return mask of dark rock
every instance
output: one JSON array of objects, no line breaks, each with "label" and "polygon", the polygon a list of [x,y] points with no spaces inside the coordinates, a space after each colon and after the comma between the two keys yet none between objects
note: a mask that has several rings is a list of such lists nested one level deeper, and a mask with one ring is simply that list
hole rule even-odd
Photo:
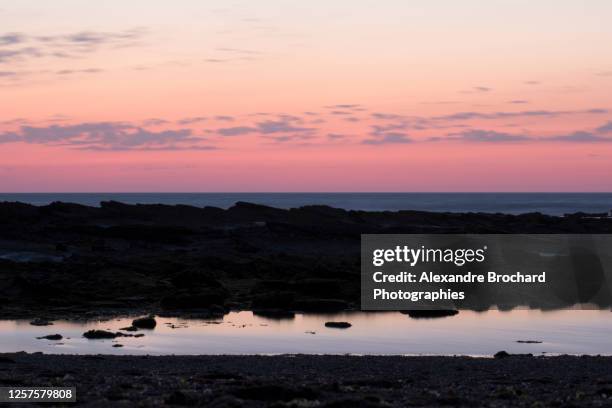
[{"label": "dark rock", "polygon": [[198,401],[195,397],[184,392],[177,390],[172,393],[169,397],[165,399],[165,404],[172,405],[189,406],[196,405]]},{"label": "dark rock", "polygon": [[291,291],[293,284],[284,280],[271,280],[263,279],[255,283],[253,287],[253,293],[259,294],[272,291],[275,292]]},{"label": "dark rock", "polygon": [[252,303],[252,308],[260,310],[271,309],[278,309],[289,310],[293,308],[295,298],[295,294],[293,292],[281,291],[275,292],[265,293],[254,296]]},{"label": "dark rock", "polygon": [[335,322],[331,321],[325,323],[325,327],[331,328],[346,329],[352,327],[352,326],[350,323],[346,322]]},{"label": "dark rock", "polygon": [[55,245],[55,250],[59,252],[64,252],[68,251],[68,247],[64,244],[59,243]]},{"label": "dark rock", "polygon": [[42,318],[36,318],[30,322],[31,325],[38,326],[46,326],[53,325],[53,323],[46,319]]},{"label": "dark rock", "polygon": [[116,338],[119,334],[108,331],[102,330],[89,330],[83,334],[83,338],[84,337],[88,339],[112,339]]},{"label": "dark rock", "polygon": [[296,292],[304,295],[322,298],[336,296],[342,289],[342,282],[338,280],[310,278],[308,279],[302,279],[294,283],[293,286]]},{"label": "dark rock", "polygon": [[132,326],[135,328],[149,329],[153,329],[155,328],[157,323],[154,317],[155,316],[148,316],[146,317],[140,318],[132,320]]},{"label": "dark rock", "polygon": [[460,312],[456,310],[447,310],[441,309],[439,310],[415,310],[401,311],[402,314],[406,314],[412,318],[418,319],[421,318],[440,318],[454,316]]},{"label": "dark rock", "polygon": [[[347,211],[321,206],[309,206],[290,210],[240,203],[228,210],[169,205],[132,205],[106,201],[99,208],[58,203],[40,207],[14,203],[0,203],[1,239],[12,247],[28,242],[40,247],[62,250],[65,244],[67,252],[51,252],[63,262],[15,262],[0,258],[1,311],[7,319],[18,315],[79,317],[86,311],[114,310],[127,313],[137,310],[154,310],[161,305],[165,311],[182,311],[201,314],[216,309],[223,314],[230,302],[239,310],[250,308],[272,316],[276,311],[333,312],[345,310],[359,301],[359,240],[362,233],[532,233],[612,233],[612,218],[559,217],[536,214],[437,213],[418,211]],[[584,296],[572,293],[558,297],[570,305],[592,296],[601,286],[601,277],[587,273],[595,267],[583,268],[589,279],[585,284]],[[503,308],[504,300],[479,296],[477,304],[460,304],[475,310],[487,310],[493,303]],[[535,308],[550,307],[550,299],[534,297],[531,306]],[[601,308],[611,307],[603,294],[596,298]],[[257,253],[239,251],[246,244],[257,246]],[[90,249],[97,242],[103,251],[93,254]]]},{"label": "dark rock", "polygon": [[63,336],[59,334],[51,334],[53,335],[48,335],[40,337],[37,337],[37,339],[44,339],[49,340],[58,341],[63,339]]},{"label": "dark rock", "polygon": [[519,343],[528,344],[541,344],[542,342],[543,341],[531,340],[518,340],[515,342]]},{"label": "dark rock", "polygon": [[141,337],[145,335],[143,334],[131,334],[127,333],[117,332],[115,334],[116,337]]},{"label": "dark rock", "polygon": [[244,377],[241,375],[236,373],[226,372],[213,371],[213,372],[202,374],[201,378],[213,380],[242,380]]},{"label": "dark rock", "polygon": [[168,296],[162,299],[160,303],[162,308],[171,310],[200,309],[205,309],[211,306],[224,304],[228,294],[223,291],[204,291],[199,293],[185,292],[179,292]]},{"label": "dark rock", "polygon": [[184,271],[175,276],[171,280],[172,284],[176,287],[182,289],[190,289],[203,287],[204,288],[220,288],[222,287],[221,283],[210,276],[206,272],[201,271],[187,270],[189,271]]},{"label": "dark rock", "polygon": [[120,348],[124,346],[121,344],[115,344],[111,347],[118,348]]},{"label": "dark rock", "polygon": [[120,328],[119,330],[131,332],[137,331],[139,330],[138,327],[133,326],[129,326],[129,327]]},{"label": "dark rock", "polygon": [[215,304],[209,306],[206,313],[204,314],[213,317],[221,317],[230,311],[227,307]]},{"label": "dark rock", "polygon": [[494,358],[499,359],[506,358],[511,356],[508,352],[504,351],[500,351],[494,354]]},{"label": "dark rock", "polygon": [[230,391],[230,393],[244,400],[269,401],[287,401],[299,399],[312,400],[317,398],[317,394],[314,390],[307,388],[294,388],[278,385],[271,384],[269,385],[259,385],[247,386]]},{"label": "dark rock", "polygon": [[[154,225],[132,224],[127,224],[123,225],[118,225],[105,228],[100,228],[90,229],[91,234],[108,239],[117,238],[132,241],[138,241],[155,243],[176,244],[183,244],[189,242],[189,237],[194,233],[191,229],[181,226]],[[106,249],[106,244],[104,238],[99,241],[103,244],[101,249]]]},{"label": "dark rock", "polygon": [[342,311],[348,309],[348,303],[342,300],[334,299],[310,299],[306,300],[302,300],[295,302],[295,309],[300,310],[306,312],[337,312]]}]

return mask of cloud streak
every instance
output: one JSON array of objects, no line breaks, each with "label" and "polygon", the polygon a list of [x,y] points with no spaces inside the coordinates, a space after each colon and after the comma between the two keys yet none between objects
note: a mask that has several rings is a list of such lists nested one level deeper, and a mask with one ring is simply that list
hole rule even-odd
[{"label": "cloud streak", "polygon": [[[64,117],[59,123],[55,118],[36,122],[21,120],[4,121],[0,124],[14,130],[6,130],[0,134],[0,143],[23,143],[65,147],[82,150],[112,151],[135,150],[145,151],[208,150],[220,148],[231,138],[254,135],[267,144],[319,145],[332,144],[375,146],[438,143],[490,144],[529,143],[572,143],[577,144],[612,143],[612,122],[607,122],[598,127],[542,134],[532,131],[512,132],[496,126],[470,127],[470,119],[483,119],[504,118],[520,116],[549,118],[561,115],[588,114],[603,114],[608,110],[596,109],[566,111],[532,110],[528,111],[484,113],[476,112],[462,112],[433,117],[414,117],[382,113],[369,114],[363,117],[364,125],[370,127],[366,137],[357,136],[363,128],[358,124],[339,125],[338,120],[325,123],[325,116],[334,117],[334,109],[351,109],[360,105],[331,105],[324,114],[316,115],[322,122],[314,125],[310,114],[301,116],[284,113],[257,113],[239,116],[219,115],[186,117],[178,119],[150,118],[136,122],[87,122],[70,124]],[[212,138],[214,144],[198,134],[196,130],[201,122],[210,123],[207,130],[200,130]]]},{"label": "cloud streak", "polygon": [[388,132],[376,136],[379,137],[362,140],[362,143],[368,145],[376,145],[399,144],[406,144],[415,142],[407,134],[399,132]]},{"label": "cloud streak", "polygon": [[[0,75],[0,81],[10,84],[19,83],[22,79],[31,77],[35,75],[50,75],[59,78],[65,78],[69,75],[102,73],[103,68],[75,68],[73,63],[63,68],[61,65],[76,59],[81,59],[103,50],[112,50],[140,45],[147,31],[141,28],[136,28],[128,30],[113,32],[84,31],[64,34],[40,36],[17,32],[0,34],[0,71],[12,74]],[[60,65],[49,69],[41,69],[46,64]]]},{"label": "cloud streak", "polygon": [[442,121],[448,121],[471,120],[476,119],[491,120],[515,118],[544,117],[557,117],[571,115],[596,115],[609,113],[608,109],[594,108],[593,109],[581,110],[527,110],[512,112],[506,112],[502,111],[487,113],[471,111],[454,113],[449,115],[435,116],[430,118],[431,120]]},{"label": "cloud streak", "polygon": [[302,120],[298,117],[287,115],[283,115],[277,120],[268,120],[259,122],[252,126],[239,126],[217,129],[216,133],[222,136],[239,136],[251,134],[268,135],[272,135],[281,133],[292,134],[306,134],[311,135],[318,129],[311,127],[305,127],[298,124]]},{"label": "cloud streak", "polygon": [[77,58],[85,54],[94,52],[103,47],[116,48],[138,45],[147,31],[141,28],[135,28],[115,33],[108,32],[85,31],[58,35],[34,36],[23,33],[7,33],[0,35],[0,62],[4,64],[21,61],[31,58],[49,57],[54,58]]},{"label": "cloud streak", "polygon": [[22,126],[16,131],[0,133],[0,143],[12,143],[17,142],[57,146],[65,146],[82,150],[116,151],[129,150],[207,150],[214,149],[214,146],[204,144],[205,139],[194,135],[190,129],[181,129],[157,131],[153,131],[127,123],[119,122],[93,122],[68,125],[53,125],[40,127],[28,126]]},{"label": "cloud streak", "polygon": [[569,134],[554,136],[543,139],[541,140],[552,141],[566,142],[583,143],[608,143],[612,142],[612,138],[603,136],[592,132],[586,131],[577,131]]},{"label": "cloud streak", "polygon": [[520,142],[531,140],[529,136],[500,132],[491,130],[473,129],[461,132],[449,134],[445,139],[433,139],[434,141],[445,140],[457,140],[467,142],[474,142],[479,143]]},{"label": "cloud streak", "polygon": [[471,143],[511,143],[524,142],[537,143],[541,142],[546,143],[550,143],[554,142],[561,143],[612,143],[612,138],[605,135],[598,131],[601,127],[591,131],[576,131],[569,133],[550,136],[534,136],[523,134],[517,134],[501,132],[493,130],[475,129],[466,130],[462,132],[450,133],[443,137],[432,137],[425,139],[425,141],[434,142],[442,142],[457,141]]}]

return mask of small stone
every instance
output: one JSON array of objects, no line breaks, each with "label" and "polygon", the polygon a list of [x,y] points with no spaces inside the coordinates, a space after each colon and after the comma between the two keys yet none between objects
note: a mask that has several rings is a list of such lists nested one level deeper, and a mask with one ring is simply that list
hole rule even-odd
[{"label": "small stone", "polygon": [[113,339],[117,337],[117,334],[109,331],[101,330],[89,330],[83,334],[83,338],[84,337],[88,339]]},{"label": "small stone", "polygon": [[510,354],[507,352],[502,350],[494,354],[494,358],[499,359],[510,357]]},{"label": "small stone", "polygon": [[352,327],[352,326],[350,323],[346,322],[326,322],[325,325],[325,327],[331,328],[346,329]]},{"label": "small stone", "polygon": [[53,323],[46,319],[42,318],[36,318],[30,322],[31,325],[36,326],[46,326],[53,325]]},{"label": "small stone", "polygon": [[148,316],[146,317],[140,318],[133,320],[132,325],[132,326],[136,328],[149,329],[153,329],[155,328],[157,323],[153,316]]},{"label": "small stone", "polygon": [[63,339],[63,336],[59,334],[52,334],[50,335],[43,336],[41,337],[37,337],[37,339],[44,339],[49,340],[58,341]]}]

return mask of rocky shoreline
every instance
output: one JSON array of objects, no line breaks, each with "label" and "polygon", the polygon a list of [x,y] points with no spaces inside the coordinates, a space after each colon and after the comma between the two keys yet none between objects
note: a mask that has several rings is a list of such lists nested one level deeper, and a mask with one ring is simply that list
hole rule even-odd
[{"label": "rocky shoreline", "polygon": [[55,203],[45,206],[3,202],[0,206],[0,318],[89,319],[103,315],[148,314],[184,316],[221,316],[231,310],[251,310],[269,316],[286,316],[296,312],[334,312],[358,308],[360,293],[360,235],[366,233],[612,233],[612,219],[579,214],[556,217],[537,213],[518,215],[472,213],[435,213],[415,211],[381,212],[349,211],[322,206],[310,206],[287,210],[246,203],[238,203],[227,210],[210,207],[199,208],[181,205],[129,205],[116,202],[102,202],[100,208],[67,203]]},{"label": "rocky shoreline", "polygon": [[85,356],[14,353],[0,355],[0,385],[5,386],[76,386],[78,404],[92,407],[152,406],[263,407],[403,407],[407,406],[520,407],[568,406],[578,407],[609,406],[612,400],[612,357],[578,357],[566,356],[552,357],[506,356],[502,358],[367,356],[318,356],[296,355],[268,356]]},{"label": "rocky shoreline", "polygon": [[[0,203],[0,319],[24,318],[41,327],[57,319],[85,320],[118,315],[149,315],[192,317],[219,317],[231,310],[249,310],[271,318],[287,318],[298,312],[336,312],[358,308],[360,292],[360,234],[365,233],[612,233],[612,219],[576,214],[568,216],[434,213],[411,211],[387,212],[346,211],[318,205],[284,210],[240,202],[229,209],[158,205],[129,205],[106,201],[98,208],[60,202],[40,207],[19,203]],[[281,355],[277,356],[89,356],[13,353],[0,355],[0,386],[76,386],[78,403],[90,406],[154,406],[161,405],[227,407],[253,406],[302,407],[477,406],[608,406],[612,397],[612,357],[550,357],[514,356],[500,351],[495,358],[441,357]],[[130,331],[155,325],[154,319],[136,319],[120,336],[137,336]],[[421,312],[406,312],[411,318],[452,316],[457,311],[438,311],[439,316],[430,316]],[[328,322],[333,329],[347,329],[349,322]],[[118,335],[91,331],[89,337]]]}]

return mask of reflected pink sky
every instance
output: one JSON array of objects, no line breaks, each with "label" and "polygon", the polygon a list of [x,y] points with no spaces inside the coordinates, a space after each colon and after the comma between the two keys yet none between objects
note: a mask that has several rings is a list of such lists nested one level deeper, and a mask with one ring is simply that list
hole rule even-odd
[{"label": "reflected pink sky", "polygon": [[[381,313],[350,313],[323,316],[297,314],[294,319],[276,320],[254,316],[251,312],[233,312],[216,321],[158,318],[155,330],[140,330],[146,336],[139,338],[118,338],[114,340],[88,340],[82,337],[83,332],[92,329],[99,329],[116,331],[131,324],[131,317],[101,322],[80,323],[56,321],[53,326],[39,327],[30,325],[28,321],[0,321],[0,352],[35,351],[56,354],[262,354],[346,354],[463,355],[490,356],[502,349],[512,353],[555,354],[593,354],[612,355],[612,345],[608,340],[612,335],[611,314],[609,310],[565,310],[545,312],[525,309],[504,312],[493,310],[480,313],[465,310],[453,317],[438,319],[413,319],[397,312]],[[323,326],[328,321],[349,321],[353,326],[348,329],[334,329]],[[35,338],[56,333],[63,335],[64,339],[57,341],[40,340]],[[536,344],[517,343],[518,340],[542,341]],[[123,344],[122,348],[114,348],[113,344]]]}]

